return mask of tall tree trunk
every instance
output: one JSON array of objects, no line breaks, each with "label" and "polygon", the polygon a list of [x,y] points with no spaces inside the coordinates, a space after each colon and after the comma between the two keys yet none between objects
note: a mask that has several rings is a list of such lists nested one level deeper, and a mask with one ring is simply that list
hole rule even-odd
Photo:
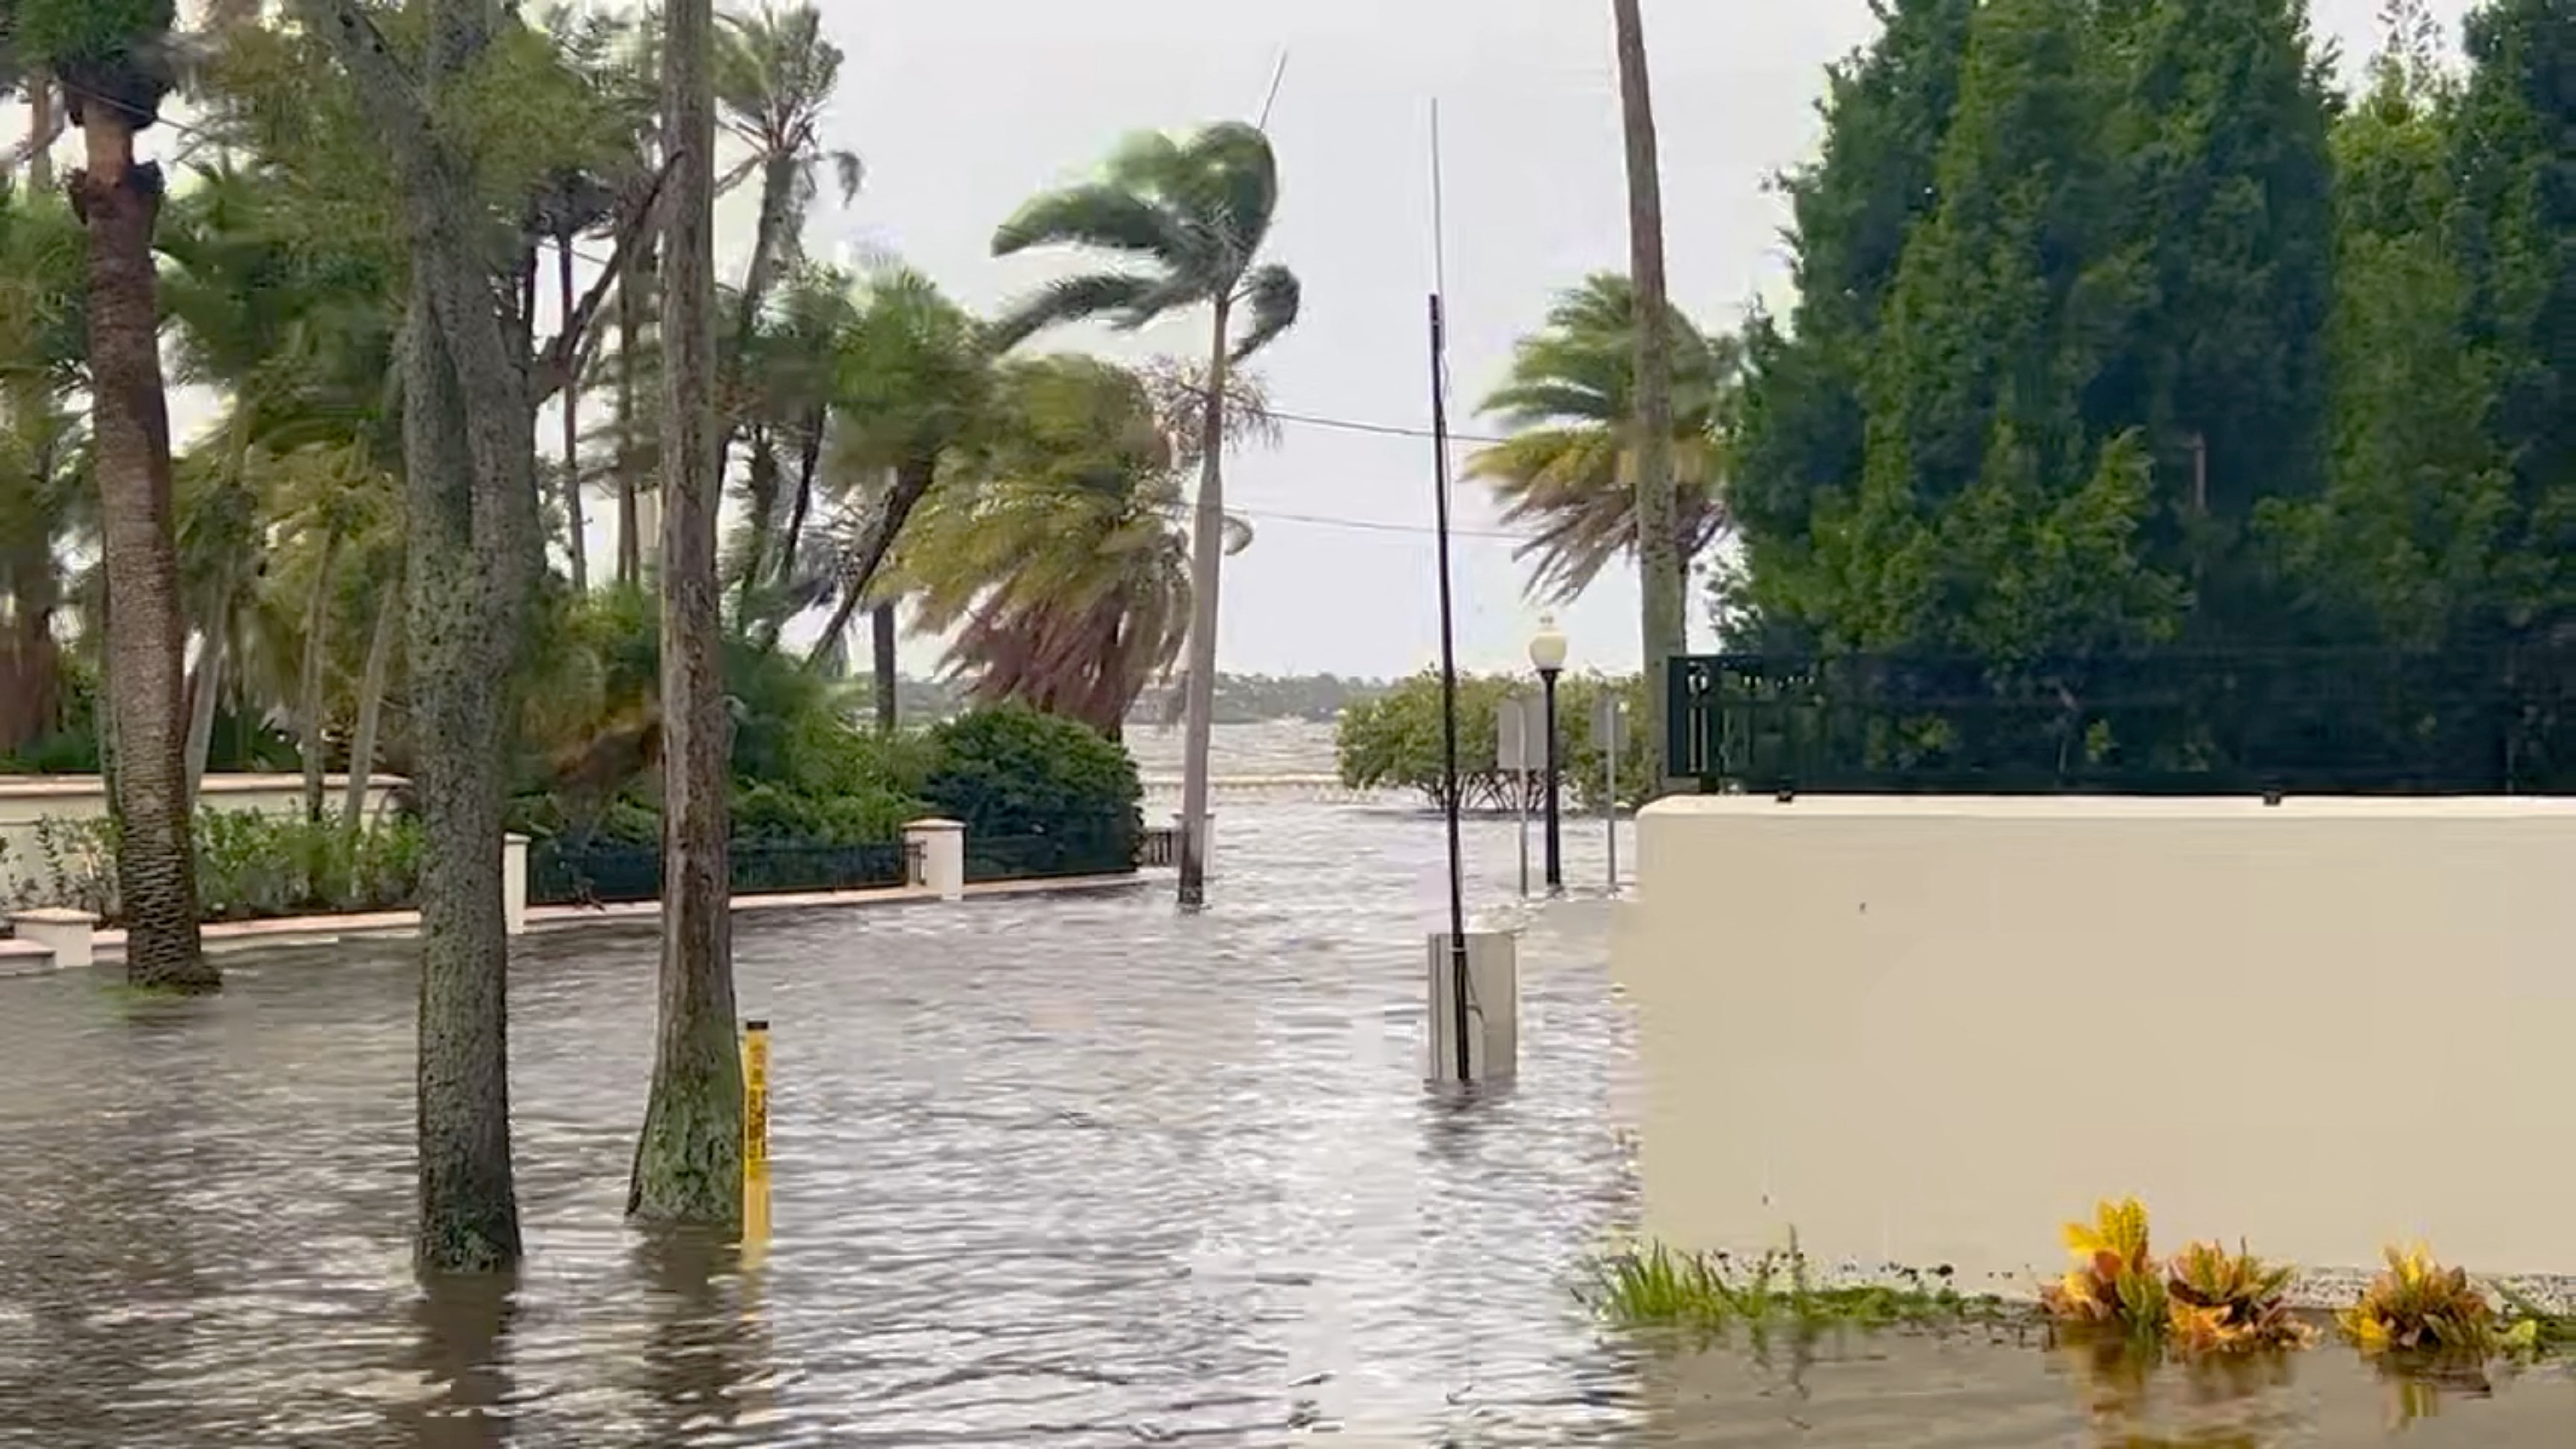
[{"label": "tall tree trunk", "polygon": [[[581,382],[577,365],[566,378],[561,394],[563,433],[563,503],[567,518],[568,558],[572,588],[577,595],[588,591],[586,527],[579,458],[579,422]],[[559,284],[562,325],[568,328],[577,305],[573,239],[568,232],[559,243]]]},{"label": "tall tree trunk", "polygon": [[192,815],[200,795],[203,777],[208,766],[214,725],[223,689],[229,631],[220,619],[206,629],[190,688],[187,751],[187,789]]},{"label": "tall tree trunk", "polygon": [[517,656],[529,597],[542,567],[534,408],[523,348],[495,305],[495,275],[465,230],[479,212],[461,154],[435,121],[441,102],[490,41],[503,12],[492,0],[425,0],[420,64],[406,69],[358,0],[297,0],[297,15],[337,53],[400,177],[411,277],[404,346],[404,428],[414,780],[424,822],[417,1100],[418,1266],[433,1273],[510,1269],[521,1256],[509,1128],[506,938],[502,883],[502,817]]},{"label": "tall tree trunk", "polygon": [[55,182],[52,148],[63,128],[59,91],[49,70],[31,69],[22,82],[28,108],[29,134],[26,142],[29,189],[39,194],[52,190]]},{"label": "tall tree trunk", "polygon": [[1613,0],[1630,200],[1629,219],[1636,314],[1636,514],[1640,565],[1641,625],[1651,792],[1660,794],[1669,773],[1668,660],[1685,651],[1687,636],[1687,580],[1677,532],[1678,507],[1673,454],[1672,354],[1657,141],[1639,0]]},{"label": "tall tree trunk", "polygon": [[809,668],[818,665],[841,640],[865,599],[907,520],[937,480],[936,455],[912,457],[894,469],[886,505],[875,529],[868,536],[857,559],[849,566],[837,610],[806,658]]},{"label": "tall tree trunk", "polygon": [[23,749],[54,733],[60,722],[60,652],[51,630],[59,578],[51,552],[50,536],[34,539],[15,564],[12,613],[0,642],[0,753]]},{"label": "tall tree trunk", "polygon": [[891,736],[898,727],[897,629],[896,606],[891,601],[877,605],[872,611],[871,620],[875,715],[878,733]]},{"label": "tall tree trunk", "polygon": [[342,828],[344,837],[353,843],[364,827],[373,762],[381,726],[382,711],[393,655],[400,639],[403,612],[398,591],[380,602],[365,665],[345,789]]},{"label": "tall tree trunk", "polygon": [[327,534],[307,613],[299,695],[299,745],[302,767],[302,795],[305,820],[316,824],[322,819],[324,800],[324,697],[330,598],[341,540],[336,531]]},{"label": "tall tree trunk", "polygon": [[159,167],[134,161],[132,116],[102,99],[81,110],[88,165],[73,181],[73,196],[88,230],[89,337],[94,443],[107,589],[108,700],[114,723],[113,803],[120,830],[117,871],[128,931],[127,978],[133,985],[187,991],[216,990],[221,976],[201,950],[185,764],[184,635],[179,604],[167,411],[159,353],[159,318],[152,238],[163,187]]},{"label": "tall tree trunk", "polygon": [[728,808],[730,724],[721,676],[720,593],[715,547],[723,448],[714,402],[716,377],[713,236],[712,0],[666,0],[664,134],[677,159],[670,183],[662,315],[664,541],[660,560],[663,727],[663,939],[655,1068],[630,1186],[628,1214],[640,1220],[740,1231],[743,1207],[743,1100],[730,947]]},{"label": "tall tree trunk", "polygon": [[1211,355],[1201,416],[1202,477],[1194,517],[1190,574],[1192,607],[1185,681],[1183,827],[1179,843],[1178,901],[1187,908],[1205,905],[1210,754],[1224,528],[1222,475],[1229,354],[1230,308],[1221,297],[1213,309]]},{"label": "tall tree trunk", "polygon": [[808,417],[801,431],[797,473],[792,504],[775,571],[776,584],[784,590],[794,583],[803,536],[810,515],[816,477],[819,469],[826,420],[819,413]]},{"label": "tall tree trunk", "polygon": [[774,433],[765,429],[755,434],[751,444],[745,489],[747,537],[737,609],[746,626],[767,565],[767,541],[777,515],[781,477]]},{"label": "tall tree trunk", "polygon": [[639,429],[638,392],[642,376],[642,355],[647,295],[655,248],[650,228],[637,237],[638,251],[619,280],[617,289],[618,367],[616,402],[616,458],[618,525],[616,576],[620,584],[633,584],[641,579],[641,551],[638,493],[645,484],[645,451]]}]

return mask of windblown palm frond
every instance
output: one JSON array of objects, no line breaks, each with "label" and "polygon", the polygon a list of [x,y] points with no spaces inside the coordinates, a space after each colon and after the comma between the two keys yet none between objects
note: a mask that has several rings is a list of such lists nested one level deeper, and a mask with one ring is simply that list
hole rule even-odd
[{"label": "windblown palm frond", "polygon": [[[1579,596],[1607,566],[1635,551],[1634,294],[1626,277],[1599,273],[1557,299],[1542,330],[1520,341],[1505,382],[1486,398],[1482,409],[1514,433],[1510,439],[1470,458],[1467,475],[1484,480],[1505,507],[1504,522],[1536,530],[1515,555],[1532,564],[1531,593],[1560,604]],[[1725,524],[1724,486],[1739,390],[1740,350],[1734,337],[1709,338],[1677,311],[1672,319],[1675,392],[1675,468],[1681,496],[1678,542],[1686,564],[1713,541]]]}]

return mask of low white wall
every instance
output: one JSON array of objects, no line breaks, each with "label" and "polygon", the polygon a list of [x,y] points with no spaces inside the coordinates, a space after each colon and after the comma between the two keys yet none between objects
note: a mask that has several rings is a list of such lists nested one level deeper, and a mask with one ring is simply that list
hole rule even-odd
[{"label": "low white wall", "polygon": [[1612,971],[1638,1011],[1644,1067],[1635,1108],[1648,1230],[1682,1247],[1763,1247],[1794,1226],[1814,1256],[1957,1266],[1969,1283],[2062,1265],[2056,1228],[2103,1196],[2142,1196],[2162,1246],[2215,1236],[2314,1268],[2370,1266],[2388,1241],[2425,1236],[2446,1260],[2497,1273],[2576,1273],[2576,1154],[2570,1153],[2568,1052],[2576,1045],[2576,801],[2045,800],[1729,797],[1670,798],[1640,815],[1637,888],[1615,930]]},{"label": "low white wall", "polygon": [[[0,874],[23,877],[41,868],[37,824],[42,819],[84,820],[104,818],[110,811],[102,777],[94,775],[0,775],[0,854]],[[301,775],[209,773],[200,783],[200,809],[290,814],[302,809]],[[400,776],[371,775],[367,807],[371,819],[382,808],[390,794],[409,782]],[[335,817],[345,801],[346,775],[325,776],[326,810]]]}]

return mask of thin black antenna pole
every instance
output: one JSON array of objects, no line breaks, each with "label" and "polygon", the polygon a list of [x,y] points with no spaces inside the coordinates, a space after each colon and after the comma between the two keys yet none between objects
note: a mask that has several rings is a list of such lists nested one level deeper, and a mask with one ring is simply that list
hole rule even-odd
[{"label": "thin black antenna pole", "polygon": [[1276,60],[1273,72],[1256,120],[1256,129],[1265,132],[1288,64],[1288,50],[1283,46]]},{"label": "thin black antenna pole", "polygon": [[1460,809],[1459,737],[1450,532],[1450,487],[1446,409],[1444,316],[1441,296],[1434,292],[1429,303],[1432,368],[1432,421],[1435,444],[1436,517],[1442,657],[1443,792],[1447,855],[1456,1068],[1459,1082],[1469,1082],[1472,1071],[1469,955],[1464,923]]},{"label": "thin black antenna pole", "polygon": [[1469,950],[1465,931],[1460,815],[1461,797],[1453,588],[1451,564],[1450,479],[1444,313],[1445,267],[1438,106],[1436,98],[1431,105],[1432,179],[1435,289],[1429,299],[1431,397],[1442,668],[1443,792],[1447,855],[1456,1077],[1462,1085],[1472,1078]]}]

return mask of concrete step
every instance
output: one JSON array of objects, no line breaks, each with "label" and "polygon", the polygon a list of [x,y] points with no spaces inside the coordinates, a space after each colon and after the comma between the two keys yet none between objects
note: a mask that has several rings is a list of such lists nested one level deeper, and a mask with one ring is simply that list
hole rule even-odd
[{"label": "concrete step", "polygon": [[54,954],[51,948],[36,942],[0,936],[0,977],[46,973],[55,969]]}]

